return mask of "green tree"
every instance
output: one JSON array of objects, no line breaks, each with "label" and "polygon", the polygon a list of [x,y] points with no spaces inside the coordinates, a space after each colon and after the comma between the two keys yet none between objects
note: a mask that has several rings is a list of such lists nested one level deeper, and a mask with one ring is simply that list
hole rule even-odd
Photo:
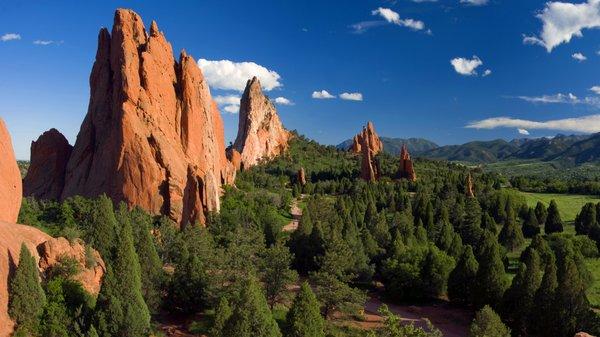
[{"label": "green tree", "polygon": [[415,326],[413,323],[405,324],[400,317],[392,313],[386,305],[384,305],[379,308],[379,312],[384,318],[384,327],[376,331],[370,331],[367,335],[367,337],[442,337],[442,333],[432,325],[429,320],[425,319],[426,327],[422,328]]},{"label": "green tree", "polygon": [[366,297],[362,291],[351,287],[347,284],[339,279],[334,275],[327,272],[322,271],[311,274],[311,280],[315,287],[316,294],[323,306],[326,319],[337,310],[344,313],[354,314],[363,308]]},{"label": "green tree", "polygon": [[545,225],[548,214],[548,212],[546,206],[540,201],[538,201],[535,208],[535,214],[537,218],[538,223],[541,227]]},{"label": "green tree", "polygon": [[554,310],[555,312],[554,301],[556,294],[556,289],[558,288],[557,271],[554,256],[552,255],[550,263],[546,263],[545,269],[541,284],[536,293],[534,299],[535,308],[531,313],[531,320],[529,327],[531,332],[543,336],[551,336],[556,332]]},{"label": "green tree", "polygon": [[489,213],[485,212],[483,212],[481,226],[482,229],[487,230],[495,234],[499,233],[498,232],[497,225],[493,218]]},{"label": "green tree", "polygon": [[46,297],[39,281],[39,275],[36,261],[24,243],[22,243],[19,258],[19,263],[10,282],[9,291],[9,315],[16,323],[16,335],[35,335],[39,331],[40,325],[40,320],[46,301]]},{"label": "green tree", "polygon": [[494,235],[486,231],[479,246],[479,250],[478,254],[479,258],[479,265],[476,277],[476,285],[474,290],[475,300],[474,302],[480,306],[488,304],[494,307],[499,305],[505,291],[508,287],[508,280],[505,273],[504,266],[501,258],[499,245]]},{"label": "green tree", "polygon": [[592,203],[586,203],[582,208],[580,212],[575,219],[575,227],[577,234],[584,235],[590,235],[598,226],[597,216],[596,211],[596,206]]},{"label": "green tree", "polygon": [[50,337],[69,337],[69,326],[71,323],[71,319],[67,311],[62,285],[63,280],[62,277],[57,277],[49,281],[46,285],[47,303],[44,309],[44,313],[42,319],[42,335]]},{"label": "green tree", "polygon": [[585,294],[585,288],[576,264],[572,256],[566,256],[559,267],[558,276],[558,285],[555,298],[554,309],[556,313],[554,317],[557,319],[559,335],[564,336],[574,335],[581,327],[589,311],[589,303]]},{"label": "green tree", "polygon": [[440,250],[434,245],[430,245],[427,253],[421,267],[421,272],[422,288],[424,296],[432,298],[437,298],[446,295],[449,276],[455,265],[455,260],[444,252]]},{"label": "green tree", "polygon": [[213,325],[210,331],[209,335],[212,337],[223,337],[223,330],[227,321],[232,315],[232,310],[226,297],[221,297],[218,305],[215,311],[215,317],[213,321]]},{"label": "green tree", "polygon": [[540,233],[541,229],[536,216],[535,211],[533,208],[529,208],[528,213],[525,219],[522,230],[524,236],[528,238],[531,238],[536,235]]},{"label": "green tree", "polygon": [[476,313],[475,317],[470,327],[469,337],[510,337],[511,333],[510,329],[504,325],[499,317],[490,306],[486,305]]},{"label": "green tree", "polygon": [[223,330],[222,337],[281,337],[281,333],[276,322],[272,316],[265,298],[261,291],[257,282],[253,277],[251,277],[243,283],[232,313],[230,317],[227,321]]},{"label": "green tree", "polygon": [[524,244],[525,240],[521,228],[518,226],[513,208],[509,205],[507,208],[507,215],[506,220],[502,229],[499,235],[498,240],[502,245],[510,251],[515,251]]},{"label": "green tree", "polygon": [[112,263],[113,254],[117,240],[118,226],[114,211],[112,200],[105,195],[102,195],[92,202],[95,203],[85,218],[86,236],[85,241],[90,243],[100,254],[104,261],[108,264]]},{"label": "green tree", "polygon": [[204,308],[207,303],[207,295],[208,277],[205,265],[202,260],[198,255],[190,253],[186,246],[182,250],[181,262],[177,264],[170,286],[168,301],[174,310],[185,313],[193,313],[199,311]]},{"label": "green tree", "polygon": [[563,223],[555,200],[552,200],[548,208],[548,215],[545,224],[545,233],[548,234],[555,233],[563,231]]},{"label": "green tree", "polygon": [[448,285],[448,295],[451,301],[463,304],[469,304],[473,299],[473,293],[475,285],[478,267],[478,263],[475,258],[471,245],[466,245],[456,266],[449,276]]},{"label": "green tree", "polygon": [[286,295],[286,287],[297,280],[298,276],[296,272],[290,268],[293,257],[286,246],[281,244],[277,244],[270,247],[263,252],[260,262],[259,270],[266,294],[267,300],[271,308]]},{"label": "green tree", "polygon": [[324,328],[325,323],[320,311],[320,306],[315,295],[312,291],[308,283],[305,281],[302,285],[298,294],[294,300],[291,307],[286,316],[286,330],[285,337],[325,337]]},{"label": "green tree", "polygon": [[467,198],[465,206],[465,215],[462,222],[458,228],[458,232],[462,239],[463,244],[468,244],[474,247],[478,243],[483,231],[481,227],[482,210],[476,198]]}]

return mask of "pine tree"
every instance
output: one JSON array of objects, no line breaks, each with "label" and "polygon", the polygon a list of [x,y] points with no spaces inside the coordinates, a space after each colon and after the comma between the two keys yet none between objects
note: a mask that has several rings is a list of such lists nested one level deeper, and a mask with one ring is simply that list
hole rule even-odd
[{"label": "pine tree", "polygon": [[553,254],[550,262],[546,264],[543,278],[534,298],[535,309],[531,312],[529,328],[532,333],[535,333],[541,336],[552,336],[556,331],[555,326],[556,322],[554,312],[554,300],[558,286],[557,275],[557,270]]},{"label": "pine tree", "polygon": [[556,204],[555,200],[552,200],[548,208],[548,215],[545,224],[545,233],[548,234],[555,233],[563,231],[563,223],[561,219],[557,204]]},{"label": "pine tree", "polygon": [[588,235],[592,233],[592,230],[598,226],[596,210],[596,206],[592,203],[586,203],[582,208],[580,212],[575,219],[575,227],[577,234],[582,235]]},{"label": "pine tree", "polygon": [[476,284],[474,294],[474,303],[481,306],[488,304],[494,307],[499,305],[505,291],[508,287],[508,283],[500,253],[500,249],[495,237],[490,233],[486,231],[479,246],[479,250],[478,254],[479,258],[479,265],[476,277]]},{"label": "pine tree", "polygon": [[564,336],[574,335],[582,325],[589,311],[589,303],[586,297],[584,285],[574,260],[571,256],[567,256],[563,260],[560,266],[558,274],[558,286],[556,290],[556,294],[554,306],[556,314],[554,316],[558,323],[558,329],[559,335]]},{"label": "pine tree", "polygon": [[35,335],[39,331],[40,325],[40,320],[46,301],[46,297],[39,281],[39,274],[36,262],[26,245],[22,242],[19,257],[19,263],[10,282],[9,291],[9,307],[8,311],[10,316],[16,323],[16,334],[31,335]]},{"label": "pine tree", "polygon": [[455,260],[442,251],[441,251],[434,245],[430,245],[421,267],[421,271],[422,289],[425,296],[432,298],[439,298],[447,293],[448,278],[455,265]]},{"label": "pine tree", "polygon": [[107,272],[98,299],[98,307],[97,318],[99,333],[104,337],[114,335],[134,337],[146,335],[150,328],[150,314],[142,295],[141,284],[140,265],[134,247],[130,223],[124,221],[124,225],[119,234],[114,257],[114,261],[112,265],[107,266]]},{"label": "pine tree", "polygon": [[538,201],[535,208],[535,212],[537,219],[538,223],[541,227],[545,225],[548,214],[548,212],[546,206],[540,201]]},{"label": "pine tree", "polygon": [[470,327],[469,337],[510,337],[511,335],[510,329],[505,326],[502,322],[500,318],[494,311],[490,306],[486,305],[481,310],[477,312],[475,317]]},{"label": "pine tree", "polygon": [[218,305],[215,311],[215,317],[213,321],[213,325],[210,331],[209,335],[212,337],[223,337],[223,330],[227,321],[232,315],[232,310],[226,297],[221,297]]},{"label": "pine tree", "polygon": [[108,264],[112,263],[113,254],[117,240],[115,233],[117,233],[118,226],[114,211],[112,200],[105,195],[102,195],[94,201],[94,204],[85,220],[85,224],[87,232],[85,241],[90,243],[100,254],[104,261]]},{"label": "pine tree", "polygon": [[476,198],[467,198],[465,206],[465,214],[463,220],[458,229],[458,233],[460,234],[463,244],[467,244],[473,246],[477,245],[483,232],[481,228],[481,217],[482,211],[480,206]]},{"label": "pine tree", "polygon": [[482,229],[487,230],[495,234],[499,233],[498,232],[497,225],[493,218],[494,217],[491,217],[489,213],[485,212],[483,212],[481,226]]},{"label": "pine tree", "polygon": [[46,285],[47,303],[44,309],[44,313],[42,319],[42,336],[61,337],[69,337],[69,324],[71,323],[71,319],[67,313],[65,300],[62,287],[62,277],[58,277],[49,281]]},{"label": "pine tree", "polygon": [[175,269],[170,287],[169,295],[167,299],[173,310],[185,313],[193,313],[199,311],[204,308],[207,302],[207,297],[208,277],[206,273],[206,266],[197,254],[191,254],[185,245],[182,249],[182,255],[181,260],[177,265]]},{"label": "pine tree", "polygon": [[269,303],[271,310],[274,305],[284,297],[286,293],[286,286],[296,281],[298,276],[296,272],[289,268],[293,258],[287,247],[280,244],[277,244],[265,250],[262,256],[259,269],[264,286],[268,303]]},{"label": "pine tree", "polygon": [[304,282],[301,287],[299,292],[286,316],[286,337],[325,337],[324,328],[324,320],[320,313],[320,307],[316,297],[307,282]]},{"label": "pine tree", "polygon": [[451,301],[463,304],[468,304],[472,302],[478,267],[478,263],[475,258],[471,245],[466,245],[458,263],[449,276],[448,285],[448,296]]},{"label": "pine tree", "polygon": [[525,219],[522,230],[523,231],[523,235],[527,238],[531,238],[536,235],[540,233],[541,229],[537,219],[537,216],[535,215],[535,211],[533,208],[529,208],[528,213]]},{"label": "pine tree", "polygon": [[521,228],[517,225],[516,218],[513,208],[511,206],[507,206],[507,217],[504,225],[499,235],[498,240],[502,245],[510,251],[514,251],[523,245],[525,241]]},{"label": "pine tree", "polygon": [[241,291],[238,297],[231,315],[227,321],[223,330],[222,337],[281,337],[281,333],[276,322],[273,318],[268,306],[265,298],[261,291],[257,282],[252,276],[241,285]]}]

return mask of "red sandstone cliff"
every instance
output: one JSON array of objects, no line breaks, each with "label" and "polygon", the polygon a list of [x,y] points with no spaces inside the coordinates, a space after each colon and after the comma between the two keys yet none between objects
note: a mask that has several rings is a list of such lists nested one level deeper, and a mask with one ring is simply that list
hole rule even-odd
[{"label": "red sandstone cliff", "polygon": [[77,195],[92,197],[105,193],[116,202],[124,201],[131,206],[136,205],[156,214],[163,213],[182,225],[204,221],[206,212],[220,210],[219,198],[222,184],[233,181],[233,170],[226,160],[223,125],[219,112],[210,94],[208,85],[194,59],[182,51],[177,62],[174,58],[171,45],[153,21],[148,34],[139,15],[130,10],[118,9],[115,14],[112,34],[106,28],[100,29],[96,58],[90,78],[91,95],[87,114],[83,122],[66,169],[62,198]]},{"label": "red sandstone cliff", "polygon": [[30,165],[26,176],[23,182],[23,194],[26,196],[33,196],[39,199],[50,199],[55,200],[60,199],[65,182],[65,172],[68,161],[72,151],[72,147],[61,133],[55,129],[51,129],[42,134],[37,140],[32,142],[31,149]]},{"label": "red sandstone cliff", "polygon": [[0,221],[11,222],[16,222],[20,208],[22,196],[22,183],[20,173],[15,156],[10,135],[3,120],[0,117]]},{"label": "red sandstone cliff", "polygon": [[270,159],[286,151],[288,147],[288,142],[291,135],[283,126],[273,104],[263,93],[258,78],[255,77],[248,81],[244,92],[242,96],[239,115],[239,123],[237,136],[230,153],[230,158],[233,158],[232,151],[238,151],[240,158],[238,169],[248,168],[255,165],[262,159]]},{"label": "red sandstone cliff", "polygon": [[359,154],[362,153],[362,148],[367,145],[371,150],[373,157],[379,153],[383,150],[383,144],[378,135],[375,131],[374,126],[372,122],[368,122],[366,126],[363,127],[362,131],[353,138],[353,143],[350,149],[353,153]]}]

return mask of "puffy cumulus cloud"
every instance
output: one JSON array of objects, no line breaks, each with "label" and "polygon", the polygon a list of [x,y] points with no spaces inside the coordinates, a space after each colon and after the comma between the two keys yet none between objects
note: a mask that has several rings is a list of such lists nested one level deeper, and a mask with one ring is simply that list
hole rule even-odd
[{"label": "puffy cumulus cloud", "polygon": [[21,35],[20,34],[12,33],[7,33],[1,36],[0,37],[0,41],[5,42],[15,40],[19,40],[21,39]]},{"label": "puffy cumulus cloud", "polygon": [[590,88],[591,91],[598,95],[600,95],[600,86],[594,86]]},{"label": "puffy cumulus cloud", "polygon": [[425,28],[425,24],[422,21],[409,18],[405,19],[401,19],[398,13],[388,8],[379,7],[371,12],[374,16],[380,16],[384,19],[389,23],[410,28],[414,30],[422,30]]},{"label": "puffy cumulus cloud", "polygon": [[486,77],[492,74],[492,71],[490,69],[486,69],[482,75],[484,77]]},{"label": "puffy cumulus cloud", "polygon": [[571,57],[576,60],[580,62],[587,60],[587,57],[581,53],[579,52],[572,54]]},{"label": "puffy cumulus cloud", "polygon": [[544,9],[537,13],[536,17],[542,21],[543,25],[541,33],[537,36],[524,36],[523,42],[526,44],[533,44],[543,46],[549,52],[562,43],[568,43],[574,37],[583,37],[583,29],[591,29],[600,27],[600,0],[588,0],[585,2],[576,4],[567,2],[551,1],[546,3]]},{"label": "puffy cumulus cloud", "polygon": [[472,122],[466,125],[466,128],[481,129],[514,128],[529,130],[535,129],[556,130],[571,132],[592,133],[600,132],[600,114],[596,114],[582,117],[551,120],[545,121],[537,121],[504,117],[496,117]]},{"label": "puffy cumulus cloud", "polygon": [[240,98],[239,96],[231,95],[224,96],[218,95],[220,96],[215,96],[214,99],[218,106],[224,111],[230,113],[237,113],[239,112],[240,104]]},{"label": "puffy cumulus cloud", "polygon": [[358,101],[362,101],[363,100],[363,96],[362,93],[357,92],[355,93],[349,93],[345,92],[341,94],[340,93],[339,97],[344,100]]},{"label": "puffy cumulus cloud", "polygon": [[282,105],[294,105],[294,103],[290,100],[284,97],[276,97],[274,100],[275,104]]},{"label": "puffy cumulus cloud", "polygon": [[482,6],[487,4],[488,2],[488,0],[460,0],[460,3],[473,6]]},{"label": "puffy cumulus cloud", "polygon": [[525,129],[521,128],[518,128],[517,131],[519,134],[524,135],[530,135],[529,131]]},{"label": "puffy cumulus cloud", "polygon": [[315,99],[332,99],[336,97],[336,96],[331,94],[327,91],[326,90],[323,90],[319,91],[314,91],[311,96]]},{"label": "puffy cumulus cloud", "polygon": [[280,75],[276,72],[253,62],[235,62],[228,60],[214,60],[199,59],[198,64],[202,71],[210,87],[217,89],[243,91],[248,80],[255,76],[259,79],[264,90],[269,91],[282,86]]},{"label": "puffy cumulus cloud", "polygon": [[477,56],[473,56],[473,58],[469,59],[461,57],[455,58],[450,61],[451,64],[454,68],[456,72],[462,75],[468,76],[477,75],[476,68],[484,64]]}]

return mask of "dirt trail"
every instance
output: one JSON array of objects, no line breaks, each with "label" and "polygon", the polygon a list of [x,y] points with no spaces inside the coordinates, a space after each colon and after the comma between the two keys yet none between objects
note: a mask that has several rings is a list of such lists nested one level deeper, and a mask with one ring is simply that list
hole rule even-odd
[{"label": "dirt trail", "polygon": [[302,209],[299,207],[297,198],[294,198],[291,203],[290,210],[290,214],[292,215],[292,219],[291,222],[284,226],[282,229],[285,232],[290,232],[295,231],[298,227],[300,220],[302,216]]}]

